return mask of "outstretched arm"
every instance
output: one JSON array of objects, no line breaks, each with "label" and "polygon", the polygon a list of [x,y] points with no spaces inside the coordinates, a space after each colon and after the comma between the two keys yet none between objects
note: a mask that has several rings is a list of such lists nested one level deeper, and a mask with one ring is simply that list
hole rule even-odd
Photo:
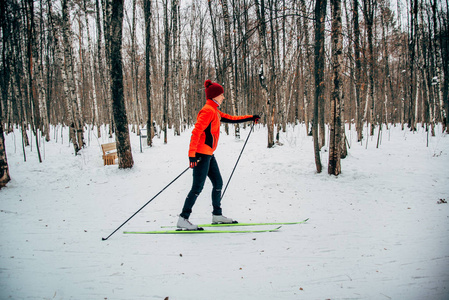
[{"label": "outstretched arm", "polygon": [[222,113],[224,112],[219,111],[221,119],[221,122],[226,123],[240,123],[250,121],[255,121],[257,124],[257,121],[261,118],[257,115],[252,115],[236,116],[232,116],[228,114]]}]

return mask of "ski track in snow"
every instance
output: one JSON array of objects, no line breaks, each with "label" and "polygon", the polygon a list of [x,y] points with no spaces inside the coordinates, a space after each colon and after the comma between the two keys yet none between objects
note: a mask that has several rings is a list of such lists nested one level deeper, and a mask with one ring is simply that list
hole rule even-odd
[{"label": "ski track in snow", "polygon": [[[145,146],[140,154],[139,137],[130,134],[135,165],[131,170],[120,170],[116,166],[103,166],[100,144],[111,141],[103,131],[103,137],[97,139],[91,130],[85,134],[89,144],[76,158],[64,130],[63,141],[52,132],[52,140],[41,147],[44,162],[39,164],[34,146],[25,148],[28,161],[24,163],[19,130],[5,136],[11,181],[0,193],[0,299],[165,299],[175,300],[276,299],[449,299],[449,204],[436,204],[439,199],[449,200],[449,138],[439,130],[426,148],[427,133],[422,129],[414,133],[395,127],[382,133],[382,144],[376,149],[377,135],[361,145],[355,141],[355,132],[347,131],[351,147],[347,158],[342,161],[342,174],[337,177],[327,175],[328,152],[322,151],[323,173],[316,175],[312,140],[301,125],[288,128],[287,133],[281,133],[282,146],[266,149],[266,129],[258,124],[248,143],[222,203],[224,214],[242,222],[288,222],[311,218],[306,224],[283,226],[279,232],[254,234],[170,235],[123,235],[123,230],[158,230],[161,225],[174,225],[192,181],[190,170],[106,241],[101,241],[186,168],[190,129],[178,137],[170,135],[168,145],[156,137],[152,148]],[[240,141],[225,133],[223,128],[216,155],[225,185],[248,133],[248,129],[243,129]],[[208,181],[194,208],[191,221],[195,223],[209,223],[211,218],[210,184]]]}]

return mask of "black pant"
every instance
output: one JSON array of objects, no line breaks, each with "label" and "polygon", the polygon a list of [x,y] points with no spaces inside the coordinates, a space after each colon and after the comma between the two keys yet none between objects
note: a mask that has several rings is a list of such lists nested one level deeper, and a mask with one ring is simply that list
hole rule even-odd
[{"label": "black pant", "polygon": [[221,192],[223,184],[222,178],[219,169],[217,162],[214,155],[206,155],[200,154],[196,157],[200,157],[201,159],[198,164],[193,170],[193,182],[192,187],[185,201],[182,213],[179,215],[187,220],[192,212],[192,208],[194,205],[198,196],[201,192],[203,188],[205,183],[206,177],[209,177],[213,186],[212,195],[213,215],[222,215],[221,204]]}]

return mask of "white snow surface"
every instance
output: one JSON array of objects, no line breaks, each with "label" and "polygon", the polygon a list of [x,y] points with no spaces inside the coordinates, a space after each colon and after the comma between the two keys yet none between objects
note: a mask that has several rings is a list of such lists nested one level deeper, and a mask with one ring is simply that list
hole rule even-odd
[{"label": "white snow surface", "polygon": [[[449,200],[449,137],[438,128],[435,137],[429,137],[422,128],[415,133],[395,127],[383,131],[381,146],[376,148],[377,135],[357,144],[355,130],[347,130],[350,147],[348,157],[342,160],[342,174],[337,177],[327,174],[328,151],[322,150],[323,173],[316,174],[312,139],[301,124],[280,133],[281,146],[267,148],[267,129],[256,124],[222,202],[223,214],[241,222],[291,222],[310,218],[306,224],[283,226],[277,233],[144,235],[123,234],[123,231],[159,230],[161,225],[175,225],[192,181],[192,174],[189,170],[106,241],[102,241],[188,166],[187,155],[191,129],[176,137],[170,132],[168,145],[156,137],[152,148],[145,146],[140,153],[139,137],[131,133],[134,167],[124,171],[115,166],[103,166],[100,144],[110,142],[103,127],[103,136],[99,139],[92,130],[86,132],[87,147],[77,156],[68,141],[68,130],[53,126],[50,141],[40,147],[44,161],[39,164],[35,145],[26,148],[27,162],[23,158],[20,131],[5,135],[11,182],[0,191],[0,299],[166,299],[172,300],[285,299],[449,299],[449,204],[438,204],[440,199]],[[241,140],[226,134],[223,127],[216,155],[225,184],[249,133],[249,127],[242,129]],[[207,182],[190,219],[194,223],[208,223],[211,219],[211,183]],[[249,229],[266,229],[274,226],[258,226]]]}]

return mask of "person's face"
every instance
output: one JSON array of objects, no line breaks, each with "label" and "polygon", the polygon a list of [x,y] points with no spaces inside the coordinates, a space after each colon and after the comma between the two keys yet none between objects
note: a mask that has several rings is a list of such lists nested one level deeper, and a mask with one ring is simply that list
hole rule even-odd
[{"label": "person's face", "polygon": [[213,100],[214,100],[220,105],[221,105],[225,98],[224,99],[224,94],[220,94],[220,95],[214,98]]}]

